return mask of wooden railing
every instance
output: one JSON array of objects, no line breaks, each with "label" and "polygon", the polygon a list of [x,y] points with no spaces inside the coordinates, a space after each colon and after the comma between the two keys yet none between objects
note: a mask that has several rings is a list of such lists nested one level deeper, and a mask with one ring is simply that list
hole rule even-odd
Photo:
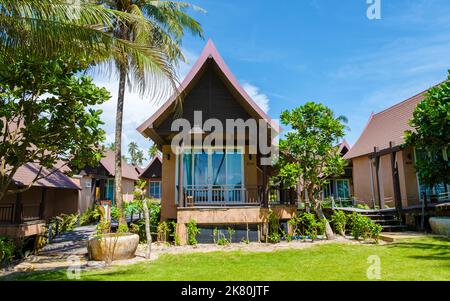
[{"label": "wooden railing", "polygon": [[41,219],[40,212],[40,204],[22,204],[22,211],[21,218],[22,222],[26,222],[33,221]]},{"label": "wooden railing", "polygon": [[13,224],[38,220],[42,219],[41,214],[41,208],[40,204],[22,204],[18,207],[20,208],[19,216],[16,217],[16,205],[12,203],[7,204],[0,204],[0,224]]},{"label": "wooden railing", "polygon": [[14,204],[0,204],[0,224],[9,224],[13,223],[14,219]]},{"label": "wooden railing", "polygon": [[246,187],[242,187],[234,185],[187,185],[183,187],[184,194],[184,198],[186,206],[237,206],[252,205],[257,206],[261,204],[263,198],[262,197],[263,192],[262,187],[258,186]]}]

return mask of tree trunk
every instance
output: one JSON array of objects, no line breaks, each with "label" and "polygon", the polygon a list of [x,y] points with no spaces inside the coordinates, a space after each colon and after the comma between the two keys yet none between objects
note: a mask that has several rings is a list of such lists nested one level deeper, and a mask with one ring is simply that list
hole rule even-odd
[{"label": "tree trunk", "polygon": [[314,194],[308,191],[308,194],[309,202],[313,204],[315,212],[318,218],[321,220],[325,219],[325,233],[328,240],[334,240],[335,236],[330,225],[323,212],[319,202],[314,198]]},{"label": "tree trunk", "polygon": [[126,77],[126,68],[121,64],[119,68],[119,86],[116,116],[115,141],[115,193],[115,201],[117,206],[119,210],[119,227],[122,225],[126,225],[126,220],[123,208],[122,183],[122,157],[121,153],[122,131],[122,124],[123,114],[124,100]]},{"label": "tree trunk", "polygon": [[146,258],[149,259],[150,259],[151,253],[151,246],[152,240],[150,228],[150,222],[149,211],[146,198],[141,201],[143,202],[143,206],[145,222],[145,227],[147,242],[147,247]]}]

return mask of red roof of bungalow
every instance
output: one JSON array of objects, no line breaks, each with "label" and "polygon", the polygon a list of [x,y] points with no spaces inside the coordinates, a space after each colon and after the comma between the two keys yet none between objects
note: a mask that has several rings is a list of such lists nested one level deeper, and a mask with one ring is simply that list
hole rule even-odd
[{"label": "red roof of bungalow", "polygon": [[[43,168],[39,176],[39,177],[43,177],[31,185],[38,187],[57,188],[76,189],[81,189],[81,187],[73,181],[70,177],[64,173],[71,170],[66,166],[59,169],[58,170],[59,166],[55,166],[56,170],[52,169]],[[22,186],[26,186],[30,185],[35,178],[39,171],[40,167],[39,165],[32,163],[27,163],[20,167],[19,167],[13,177],[13,181],[15,185]]]},{"label": "red roof of bungalow", "polygon": [[187,75],[181,84],[178,92],[173,94],[155,113],[137,128],[138,131],[146,137],[149,137],[156,142],[158,142],[158,137],[154,131],[152,131],[154,123],[167,114],[173,112],[173,108],[179,95],[188,91],[193,84],[194,80],[200,72],[203,66],[207,63],[208,59],[212,58],[215,62],[223,74],[225,79],[230,83],[232,88],[240,95],[243,101],[242,105],[248,110],[251,116],[265,120],[275,131],[280,132],[281,129],[278,123],[270,118],[254,101],[247,93],[240,84],[226,64],[213,43],[211,39],[209,39],[200,56]]},{"label": "red roof of bungalow", "polygon": [[345,159],[349,159],[373,153],[375,146],[379,151],[390,147],[390,143],[391,141],[393,146],[401,146],[404,142],[404,132],[407,130],[412,130],[408,123],[413,116],[413,113],[418,103],[422,101],[427,91],[424,91],[416,95],[399,103],[376,114],[372,113],[369,120],[360,136],[348,153],[344,157]]},{"label": "red roof of bungalow", "polygon": [[[115,159],[114,152],[111,150],[107,150],[104,157],[101,159],[100,163],[107,171],[110,175],[111,176],[115,176],[115,162],[114,157]],[[124,160],[122,158],[122,177],[130,179],[135,180],[135,181],[139,179],[139,173],[136,167],[130,164]]]}]

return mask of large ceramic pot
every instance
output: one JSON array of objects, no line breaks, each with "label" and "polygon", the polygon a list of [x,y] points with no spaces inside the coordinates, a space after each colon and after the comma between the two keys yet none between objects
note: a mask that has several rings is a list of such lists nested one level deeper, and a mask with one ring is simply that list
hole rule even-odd
[{"label": "large ceramic pot", "polygon": [[450,237],[450,217],[432,217],[429,219],[429,223],[431,227],[433,233]]},{"label": "large ceramic pot", "polygon": [[90,260],[101,261],[116,260],[129,259],[134,257],[139,243],[139,237],[137,234],[125,233],[111,233],[93,237],[88,240],[88,252]]}]

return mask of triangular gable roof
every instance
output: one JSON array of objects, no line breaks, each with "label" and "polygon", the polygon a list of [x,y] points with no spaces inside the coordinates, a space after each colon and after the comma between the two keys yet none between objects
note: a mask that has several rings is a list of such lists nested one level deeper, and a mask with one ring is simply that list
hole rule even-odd
[{"label": "triangular gable roof", "polygon": [[339,147],[338,152],[341,153],[343,152],[344,148],[348,149],[347,150],[347,151],[344,155],[350,150],[350,147],[348,143],[344,138],[343,140],[339,145]]},{"label": "triangular gable roof", "polygon": [[404,132],[407,130],[412,130],[408,123],[413,116],[413,113],[418,103],[419,103],[423,100],[428,89],[418,94],[380,112],[376,114],[372,113],[363,131],[358,139],[348,153],[344,157],[345,159],[349,159],[369,154],[374,152],[374,146],[379,150],[390,148],[390,142],[392,142],[394,146],[401,146],[404,142]]},{"label": "triangular gable roof", "polygon": [[149,134],[145,130],[153,128],[153,124],[166,112],[175,104],[177,97],[181,94],[186,92],[202,68],[207,62],[209,58],[213,59],[221,71],[232,86],[239,94],[249,106],[252,111],[253,111],[251,115],[256,115],[265,120],[275,131],[280,132],[281,129],[278,123],[270,118],[253,100],[247,93],[240,84],[226,64],[213,43],[211,39],[209,39],[200,56],[183,81],[179,89],[179,93],[174,93],[169,100],[165,103],[149,118],[137,128],[140,133],[149,138]]},{"label": "triangular gable roof", "polygon": [[[107,171],[110,175],[111,176],[115,176],[115,167],[114,152],[110,150],[106,150],[105,155],[100,161],[100,163]],[[135,167],[124,160],[122,158],[122,176],[123,178],[127,178],[133,180],[138,180],[139,178],[139,173]]]},{"label": "triangular gable roof", "polygon": [[148,170],[150,168],[154,165],[154,163],[158,161],[162,164],[162,159],[158,153],[157,155],[153,157],[149,164],[144,168],[140,174],[140,177],[144,176],[145,174]]}]

